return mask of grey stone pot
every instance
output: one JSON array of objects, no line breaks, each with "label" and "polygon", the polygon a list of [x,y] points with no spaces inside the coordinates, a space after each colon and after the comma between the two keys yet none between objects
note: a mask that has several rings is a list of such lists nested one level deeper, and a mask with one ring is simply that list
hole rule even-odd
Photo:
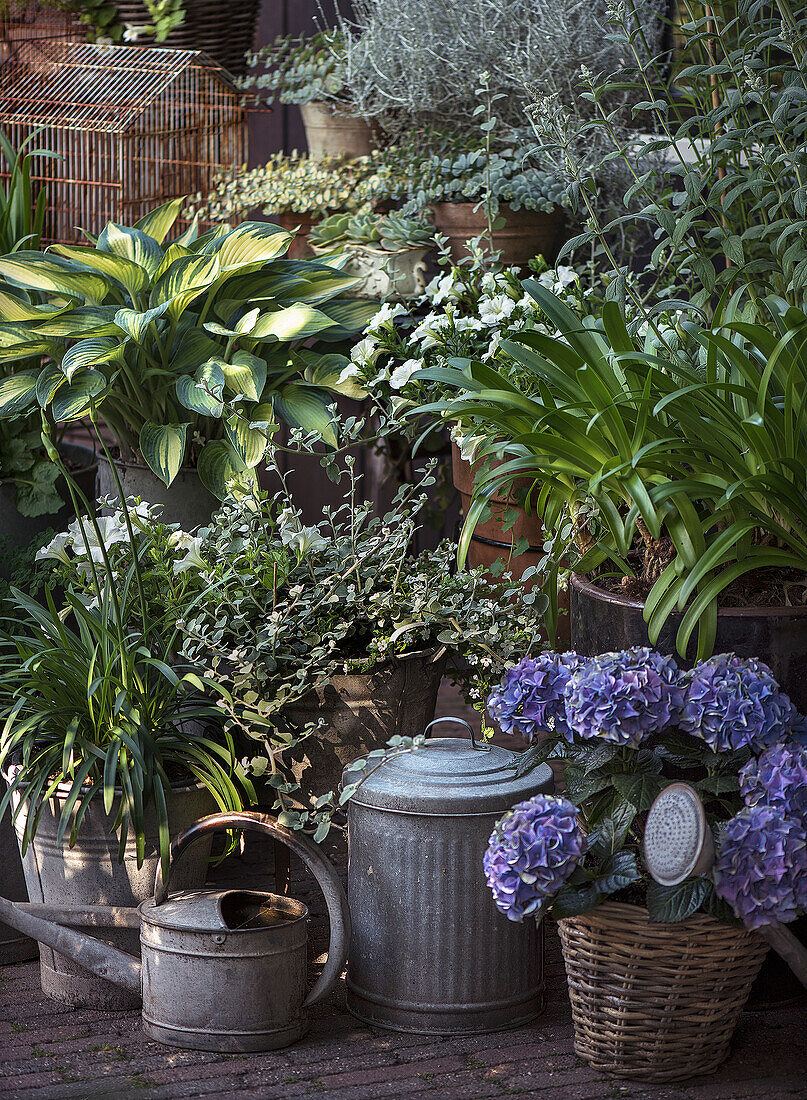
[{"label": "grey stone pot", "polygon": [[[57,483],[57,488],[65,503],[59,511],[38,516],[24,516],[18,510],[15,501],[15,484],[11,481],[0,482],[0,533],[7,548],[15,549],[27,546],[38,535],[51,527],[57,532],[64,531],[74,517],[74,509],[64,480],[60,478]],[[73,476],[79,487],[91,504],[94,499],[97,464],[95,454],[91,448],[75,444],[64,444],[59,448],[63,457],[71,462],[74,468]],[[0,575],[5,575],[6,563],[0,561]]]},{"label": "grey stone pot", "polygon": [[[126,497],[139,497],[147,503],[163,505],[162,520],[168,523],[179,523],[183,530],[190,531],[208,523],[219,502],[204,486],[193,468],[183,467],[169,488],[146,466],[116,459],[115,464]],[[111,469],[105,457],[101,456],[98,463],[97,496],[119,496]]]},{"label": "grey stone pot", "polygon": [[[0,822],[0,880],[2,896],[13,901],[28,901],[28,897],[18,845],[9,813]],[[38,947],[35,941],[6,925],[0,922],[0,966],[26,961],[38,957]],[[0,797],[5,793],[5,783],[0,777]]]},{"label": "grey stone pot", "polygon": [[[69,788],[58,790],[55,800],[44,809],[34,839],[21,859],[30,901],[69,906],[108,905],[134,907],[152,896],[159,857],[159,841],[156,816],[149,810],[145,830],[145,861],[138,868],[134,836],[129,835],[122,864],[118,862],[119,831],[110,832],[117,810],[117,799],[109,816],[105,813],[101,796],[92,800],[82,821],[74,847],[55,842],[61,806]],[[76,1007],[90,1007],[101,1010],[129,1010],[140,1006],[137,996],[90,973],[75,962],[42,945],[40,950],[42,991],[57,1001]],[[218,809],[211,793],[199,786],[172,789],[168,798],[168,812],[172,835],[178,834],[200,818]],[[204,885],[210,851],[209,841],[193,847],[177,872],[177,889],[198,889]],[[130,929],[109,929],[96,937],[139,958],[139,931]],[[27,815],[23,806],[14,824],[20,848]],[[20,765],[10,765],[8,775],[15,775]],[[14,799],[14,810],[21,800]]]},{"label": "grey stone pot", "polygon": [[284,716],[297,727],[325,718],[325,724],[321,731],[303,741],[294,752],[295,761],[291,769],[304,792],[318,794],[337,789],[345,766],[373,749],[384,747],[389,738],[395,735],[412,737],[421,734],[434,716],[438,692],[447,657],[435,649],[403,655],[363,673],[349,673],[333,677],[328,685],[311,691],[299,701],[284,708]]}]

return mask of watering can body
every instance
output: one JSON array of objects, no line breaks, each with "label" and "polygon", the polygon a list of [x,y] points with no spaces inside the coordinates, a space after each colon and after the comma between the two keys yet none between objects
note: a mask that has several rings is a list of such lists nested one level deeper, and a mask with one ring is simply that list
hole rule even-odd
[{"label": "watering can body", "polygon": [[[233,1053],[276,1049],[293,1043],[307,1031],[307,1009],[327,996],[342,972],[347,954],[351,926],[345,894],[332,866],[313,842],[280,826],[265,814],[242,812],[210,815],[189,828],[173,843],[170,871],[164,884],[158,872],[155,896],[132,910],[99,907],[73,912],[56,913],[50,906],[18,905],[0,898],[0,918],[79,963],[97,975],[142,995],[143,1030],[151,1037],[167,1045]],[[302,858],[316,878],[326,898],[331,927],[328,957],[321,976],[306,996],[308,907],[294,899],[249,890],[189,891],[171,895],[171,872],[186,848],[221,829],[249,829],[261,831],[286,844]],[[142,962],[64,924],[132,927],[139,923]]]}]

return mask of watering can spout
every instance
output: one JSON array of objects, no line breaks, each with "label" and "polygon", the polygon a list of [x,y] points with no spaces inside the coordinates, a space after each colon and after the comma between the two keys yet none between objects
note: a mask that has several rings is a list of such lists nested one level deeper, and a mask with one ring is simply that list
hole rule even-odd
[{"label": "watering can spout", "polygon": [[129,954],[99,941],[88,935],[40,918],[0,896],[0,920],[64,955],[98,976],[125,988],[139,996],[141,992],[141,963]]}]

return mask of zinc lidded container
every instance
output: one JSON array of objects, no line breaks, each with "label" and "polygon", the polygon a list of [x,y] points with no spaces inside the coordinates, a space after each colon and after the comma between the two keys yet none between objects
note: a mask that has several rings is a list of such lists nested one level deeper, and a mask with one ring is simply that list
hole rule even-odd
[{"label": "zinc lidded container", "polygon": [[[348,896],[353,926],[347,977],[347,1006],[354,1016],[377,1026],[408,1032],[469,1034],[516,1027],[535,1018],[544,1008],[543,934],[532,919],[520,924],[507,920],[496,908],[484,877],[482,859],[496,820],[517,802],[554,789],[551,769],[543,764],[522,777],[516,777],[517,753],[469,740],[449,737],[430,739],[423,748],[387,758],[380,767],[368,760],[365,779],[348,804],[349,869]],[[354,766],[346,772],[344,782],[354,782],[363,773]]]}]

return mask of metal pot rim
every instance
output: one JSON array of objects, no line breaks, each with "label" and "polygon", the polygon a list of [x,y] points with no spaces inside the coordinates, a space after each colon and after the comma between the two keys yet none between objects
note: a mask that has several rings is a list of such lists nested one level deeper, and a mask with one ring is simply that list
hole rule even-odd
[{"label": "metal pot rim", "polygon": [[[726,618],[767,618],[802,617],[807,616],[807,605],[797,606],[783,605],[767,606],[745,605],[747,606],[718,608],[718,616]],[[583,575],[572,573],[570,577],[570,585],[580,593],[597,599],[601,602],[642,611],[645,606],[645,601],[627,598],[599,587],[592,581]]]}]

